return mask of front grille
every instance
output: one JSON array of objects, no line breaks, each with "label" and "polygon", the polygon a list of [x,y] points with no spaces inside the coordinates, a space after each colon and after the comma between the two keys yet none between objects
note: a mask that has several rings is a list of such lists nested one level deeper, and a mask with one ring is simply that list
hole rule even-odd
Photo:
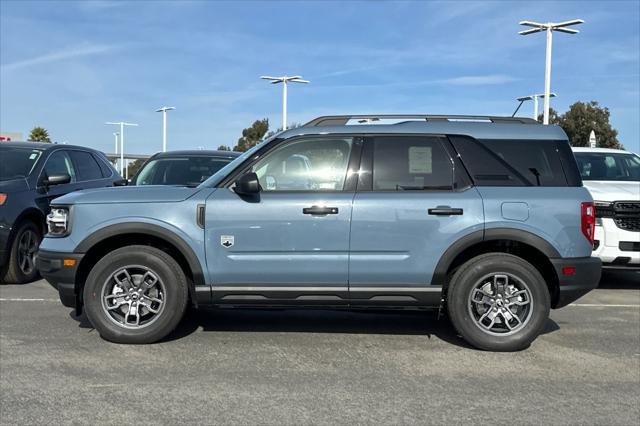
[{"label": "front grille", "polygon": [[640,214],[640,202],[628,201],[618,201],[613,204],[614,210],[618,213]]},{"label": "front grille", "polygon": [[613,216],[608,216],[613,218],[615,223],[618,228],[628,231],[640,232],[640,202],[634,201],[617,201],[612,204]]},{"label": "front grille", "polygon": [[618,228],[629,231],[640,232],[640,217],[633,218],[629,217],[624,218],[615,218],[614,221]]}]

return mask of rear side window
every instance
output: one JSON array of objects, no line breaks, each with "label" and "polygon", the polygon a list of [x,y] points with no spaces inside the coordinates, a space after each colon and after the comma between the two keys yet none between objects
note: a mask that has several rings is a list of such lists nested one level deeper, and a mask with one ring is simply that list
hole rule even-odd
[{"label": "rear side window", "polygon": [[108,161],[106,158],[102,158],[97,154],[93,154],[94,158],[98,164],[99,165],[102,176],[103,177],[107,178],[111,177],[113,173],[109,166],[105,163]]},{"label": "rear side window", "polygon": [[476,140],[466,137],[454,136],[451,141],[458,152],[476,185],[485,186],[568,186],[567,180],[561,159],[561,152],[556,141],[518,140]]},{"label": "rear side window", "polygon": [[453,162],[443,146],[443,138],[439,137],[398,136],[375,136],[373,151],[373,191],[437,190],[453,190]]},{"label": "rear side window", "polygon": [[72,150],[70,154],[75,165],[77,176],[77,181],[85,181],[102,179],[102,173],[100,167],[97,162],[91,154],[91,153],[84,151],[80,151]]}]

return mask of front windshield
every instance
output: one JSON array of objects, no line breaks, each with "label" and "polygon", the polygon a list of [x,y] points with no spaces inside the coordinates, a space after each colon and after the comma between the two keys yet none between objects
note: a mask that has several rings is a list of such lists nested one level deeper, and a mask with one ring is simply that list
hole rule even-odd
[{"label": "front windshield", "polygon": [[28,177],[35,165],[42,154],[41,150],[27,148],[5,147],[0,147],[0,157],[2,157],[2,161],[0,161],[0,181],[22,178]]},{"label": "front windshield", "polygon": [[212,187],[216,185],[226,176],[240,164],[245,161],[245,159],[249,157],[259,149],[267,143],[273,140],[277,135],[274,136],[259,143],[242,154],[225,166],[218,171],[205,181],[198,186],[203,187]]},{"label": "front windshield", "polygon": [[133,185],[166,185],[197,186],[226,165],[232,160],[228,158],[212,157],[200,155],[195,156],[163,157],[151,160],[143,166],[132,182]]},{"label": "front windshield", "polygon": [[575,157],[583,180],[612,181],[640,181],[640,157],[634,154],[615,153],[603,152],[576,152]]}]

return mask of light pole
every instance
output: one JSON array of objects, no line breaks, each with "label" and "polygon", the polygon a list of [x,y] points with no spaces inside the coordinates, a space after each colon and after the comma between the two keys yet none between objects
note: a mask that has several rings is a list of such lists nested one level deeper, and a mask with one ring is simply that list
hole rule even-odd
[{"label": "light pole", "polygon": [[170,107],[164,106],[155,111],[157,112],[162,112],[163,120],[163,126],[162,124],[163,131],[163,135],[162,152],[166,152],[166,115],[167,111],[174,110],[175,110],[175,107]]},{"label": "light pole", "polygon": [[[533,94],[535,95],[531,95],[517,98],[517,99],[520,103],[517,108],[514,112],[512,116],[516,116],[515,115],[523,103],[524,102],[529,100],[533,100],[534,102],[534,111],[533,116],[534,120],[538,121],[538,109],[539,111],[538,104],[538,100],[539,98],[543,98],[546,96],[543,94]],[[550,93],[549,97],[556,97],[556,93]]]},{"label": "light pole", "polygon": [[282,129],[286,131],[287,125],[287,86],[288,82],[309,84],[309,80],[303,80],[301,76],[291,76],[293,77],[285,76],[278,77],[266,76],[261,76],[260,79],[270,80],[272,84],[283,83],[283,101],[282,124]]},{"label": "light pole", "polygon": [[118,140],[119,132],[114,132],[113,135],[114,135],[115,149],[114,153],[117,154],[118,152]]},{"label": "light pole", "polygon": [[125,176],[124,163],[124,126],[137,126],[139,125],[134,123],[120,122],[105,122],[106,125],[120,125],[120,130],[119,134],[120,138],[120,151],[121,171],[121,176]]},{"label": "light pole", "polygon": [[547,125],[549,122],[549,107],[550,89],[551,67],[552,35],[552,31],[557,31],[572,34],[576,34],[580,31],[565,27],[584,23],[584,20],[580,19],[576,19],[559,23],[540,23],[529,21],[522,21],[518,24],[534,28],[518,32],[521,35],[526,35],[546,31],[546,50],[544,99],[543,116],[543,124]]}]

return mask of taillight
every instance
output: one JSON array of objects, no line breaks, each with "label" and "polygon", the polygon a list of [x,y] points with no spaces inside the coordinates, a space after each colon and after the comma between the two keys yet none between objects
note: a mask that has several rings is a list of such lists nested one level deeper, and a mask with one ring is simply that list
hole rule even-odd
[{"label": "taillight", "polygon": [[589,242],[593,245],[594,240],[595,224],[595,210],[593,202],[581,202],[581,226],[582,232]]}]

